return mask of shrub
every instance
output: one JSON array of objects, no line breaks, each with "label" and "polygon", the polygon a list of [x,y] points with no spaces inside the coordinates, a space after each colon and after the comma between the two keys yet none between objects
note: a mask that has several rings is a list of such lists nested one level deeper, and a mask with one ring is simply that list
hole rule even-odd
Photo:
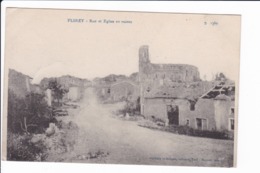
[{"label": "shrub", "polygon": [[7,158],[8,160],[17,161],[43,161],[47,158],[46,149],[45,144],[44,146],[43,142],[38,142],[37,145],[34,144],[30,142],[32,136],[27,134],[23,135],[9,133],[8,135],[7,142],[8,146],[7,147]]},{"label": "shrub", "polygon": [[171,132],[172,133],[186,135],[191,136],[204,137],[216,139],[232,139],[235,137],[231,134],[230,134],[226,131],[214,131],[204,130],[194,129],[188,126],[173,125],[167,126],[159,126],[161,125],[156,122],[161,122],[160,119],[159,119],[152,117],[151,116],[151,120],[147,119],[138,123],[139,126],[165,131]]},{"label": "shrub", "polygon": [[232,139],[228,133],[224,131],[214,131],[204,130],[194,129],[188,126],[167,126],[169,127],[165,127],[165,130],[170,132],[180,134],[192,136],[203,137],[218,139]]},{"label": "shrub", "polygon": [[43,94],[33,93],[32,92],[28,94],[27,94],[25,98],[20,98],[15,95],[10,89],[8,92],[8,131],[15,133],[23,134],[24,133],[41,133],[45,131],[45,128],[47,128],[49,123],[55,121],[51,111],[52,111],[50,107],[48,107]]}]

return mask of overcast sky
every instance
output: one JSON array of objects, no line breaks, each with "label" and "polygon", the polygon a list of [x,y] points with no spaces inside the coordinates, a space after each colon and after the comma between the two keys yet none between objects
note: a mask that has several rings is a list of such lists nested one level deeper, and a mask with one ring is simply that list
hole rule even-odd
[{"label": "overcast sky", "polygon": [[[95,77],[101,77],[111,74],[123,74],[127,75],[138,71],[138,50],[141,45],[149,45],[150,53],[150,59],[152,63],[178,63],[198,66],[202,80],[206,75],[207,79],[211,79],[213,73],[222,72],[228,77],[234,80],[238,78],[238,74],[240,47],[240,16],[210,15],[172,14],[149,13],[113,12],[90,12],[82,10],[77,11],[69,10],[50,10],[16,9],[10,9],[7,11],[6,32],[6,50],[5,48],[6,67],[15,69],[34,78],[34,82],[38,83],[43,77],[58,76],[68,74],[83,78],[91,79]],[[84,19],[83,23],[76,23],[68,22],[68,19]],[[98,19],[103,21],[107,20],[120,21],[119,23],[98,23]],[[90,23],[89,19],[97,20],[97,23]],[[122,21],[130,21],[133,23],[122,23]]]}]

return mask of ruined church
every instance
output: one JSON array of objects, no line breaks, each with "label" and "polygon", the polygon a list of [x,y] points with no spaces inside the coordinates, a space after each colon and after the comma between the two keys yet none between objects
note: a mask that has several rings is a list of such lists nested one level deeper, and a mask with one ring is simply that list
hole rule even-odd
[{"label": "ruined church", "polygon": [[139,81],[141,114],[148,118],[150,117],[158,119],[162,121],[167,125],[185,125],[196,129],[207,130],[227,131],[234,132],[234,103],[235,88],[234,84],[216,83],[201,80],[198,68],[192,65],[180,64],[154,64],[150,62],[149,50],[149,46],[141,46],[139,50]]}]

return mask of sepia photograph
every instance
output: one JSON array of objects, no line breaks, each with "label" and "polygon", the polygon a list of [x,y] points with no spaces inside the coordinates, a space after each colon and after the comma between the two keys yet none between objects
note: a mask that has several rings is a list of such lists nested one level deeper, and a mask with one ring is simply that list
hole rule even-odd
[{"label": "sepia photograph", "polygon": [[3,158],[8,161],[56,162],[113,164],[222,167],[236,167],[236,158],[238,113],[241,15],[137,12],[54,9],[14,8],[7,8],[5,30],[3,132]]}]

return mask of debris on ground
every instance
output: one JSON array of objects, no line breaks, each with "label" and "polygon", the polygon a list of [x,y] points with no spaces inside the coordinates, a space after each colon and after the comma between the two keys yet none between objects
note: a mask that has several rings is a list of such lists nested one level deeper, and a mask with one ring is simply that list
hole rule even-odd
[{"label": "debris on ground", "polygon": [[51,136],[52,135],[59,130],[55,124],[54,123],[50,123],[48,128],[47,128],[45,132],[46,136]]},{"label": "debris on ground", "polygon": [[98,158],[107,157],[109,154],[109,152],[105,152],[98,150],[99,151],[92,153],[94,152],[89,152],[85,154],[78,155],[77,154],[76,159],[81,160],[95,159]]},{"label": "debris on ground", "polygon": [[52,110],[53,115],[56,116],[68,116],[69,115],[67,110],[63,108],[56,108]]},{"label": "debris on ground", "polygon": [[160,126],[157,125],[157,123],[146,119],[144,119],[142,120],[137,123],[139,125],[137,126],[152,128],[158,129]]},{"label": "debris on ground", "polygon": [[76,144],[78,136],[79,130],[78,126],[74,123],[70,121],[71,122],[66,123],[62,122],[61,124],[61,128],[59,129],[54,123],[50,123],[48,128],[46,129],[45,134],[34,134],[30,142],[36,145],[39,143],[43,143],[46,148],[49,155],[53,155],[72,151],[74,150],[74,145]]}]

